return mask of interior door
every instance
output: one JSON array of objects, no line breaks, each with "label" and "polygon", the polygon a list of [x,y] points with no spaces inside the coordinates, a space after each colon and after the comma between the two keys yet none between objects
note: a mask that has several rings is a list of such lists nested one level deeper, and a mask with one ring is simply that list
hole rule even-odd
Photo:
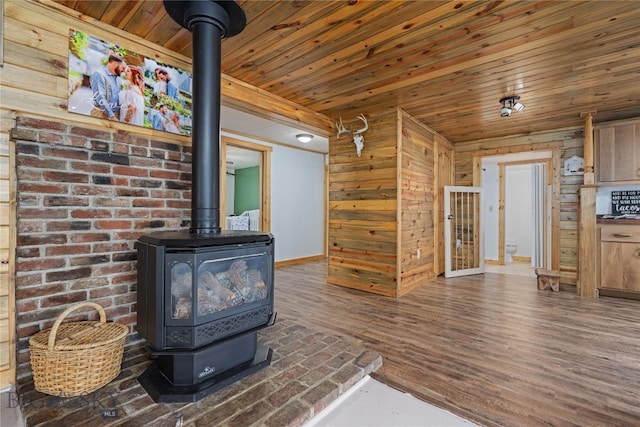
[{"label": "interior door", "polygon": [[475,274],[484,273],[484,248],[482,240],[482,224],[481,211],[483,190],[481,187],[445,186],[444,191],[445,236],[445,277],[452,277]]},{"label": "interior door", "polygon": [[531,264],[533,267],[546,268],[550,266],[550,238],[548,230],[550,230],[550,206],[548,194],[549,194],[547,182],[547,169],[545,163],[536,163],[531,165],[531,180],[532,210],[532,251]]}]

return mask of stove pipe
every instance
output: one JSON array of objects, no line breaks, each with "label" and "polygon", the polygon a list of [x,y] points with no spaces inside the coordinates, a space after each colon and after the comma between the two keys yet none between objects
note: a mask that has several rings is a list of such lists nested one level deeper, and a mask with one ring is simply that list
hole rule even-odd
[{"label": "stove pipe", "polygon": [[221,39],[241,33],[246,24],[246,17],[242,8],[234,1],[192,0],[186,1],[164,0],[164,6],[171,18],[192,33],[192,178],[191,233],[200,234],[220,233],[220,157],[219,148],[220,134]]}]

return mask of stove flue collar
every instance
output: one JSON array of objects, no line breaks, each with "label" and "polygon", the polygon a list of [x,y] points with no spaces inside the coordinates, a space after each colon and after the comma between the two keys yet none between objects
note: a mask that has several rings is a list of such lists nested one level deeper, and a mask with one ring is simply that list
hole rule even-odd
[{"label": "stove flue collar", "polygon": [[210,23],[219,28],[221,33],[222,38],[231,37],[241,32],[246,25],[246,16],[241,6],[235,1],[192,0],[183,1],[169,0],[164,0],[164,7],[171,18],[183,27],[191,31],[194,24],[201,22]]}]

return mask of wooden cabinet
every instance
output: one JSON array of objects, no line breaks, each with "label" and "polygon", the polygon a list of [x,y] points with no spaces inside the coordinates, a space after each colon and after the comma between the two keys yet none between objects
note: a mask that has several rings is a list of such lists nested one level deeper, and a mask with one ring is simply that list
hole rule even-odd
[{"label": "wooden cabinet", "polygon": [[624,291],[635,291],[640,292],[640,225],[618,225],[608,224],[601,227],[600,268],[600,287],[603,288]]},{"label": "wooden cabinet", "polygon": [[599,183],[613,182],[640,181],[640,121],[635,121],[611,125],[606,125],[595,130],[595,158],[597,179]]}]

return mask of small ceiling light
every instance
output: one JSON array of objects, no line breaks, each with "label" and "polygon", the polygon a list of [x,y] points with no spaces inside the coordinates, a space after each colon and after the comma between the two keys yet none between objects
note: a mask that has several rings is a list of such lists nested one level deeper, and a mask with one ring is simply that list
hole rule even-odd
[{"label": "small ceiling light", "polygon": [[521,111],[525,108],[524,104],[519,102],[520,98],[519,96],[508,96],[500,99],[501,106],[501,117],[509,117],[514,109],[517,113]]},{"label": "small ceiling light", "polygon": [[524,110],[525,106],[519,102],[516,102],[513,107],[515,111],[519,112],[523,110]]},{"label": "small ceiling light", "polygon": [[297,140],[302,143],[306,143],[310,142],[313,138],[314,136],[310,134],[299,134],[297,135],[296,136]]}]

